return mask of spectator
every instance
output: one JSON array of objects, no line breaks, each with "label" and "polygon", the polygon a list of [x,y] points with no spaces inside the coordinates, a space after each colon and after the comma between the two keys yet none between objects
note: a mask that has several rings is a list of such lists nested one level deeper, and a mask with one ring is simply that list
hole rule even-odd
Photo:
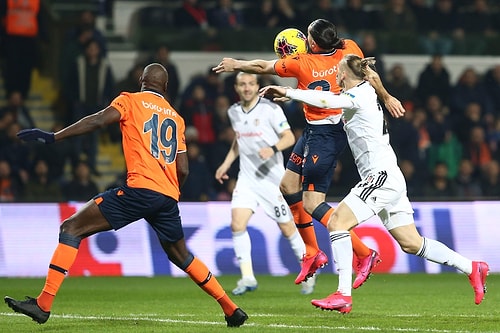
[{"label": "spectator", "polygon": [[454,130],[460,142],[465,145],[469,141],[470,137],[470,132],[473,127],[478,126],[483,126],[482,117],[483,119],[483,112],[480,103],[470,103],[466,105],[465,110],[462,114],[457,115],[453,118],[454,120]]},{"label": "spectator", "polygon": [[[332,20],[332,22],[338,26],[339,32],[347,38],[350,38],[360,42],[360,33],[366,32],[375,29],[378,24],[376,14],[365,9],[365,5],[363,4],[363,0],[347,0],[346,5],[338,10],[340,14],[335,16],[340,17],[339,22]],[[325,17],[323,16],[319,16],[315,18],[310,18],[313,20],[319,17]],[[377,61],[381,59],[378,57]]]},{"label": "spectator", "polygon": [[462,159],[459,164],[459,168],[457,176],[454,178],[456,186],[457,194],[458,199],[465,200],[477,199],[478,197],[482,196],[482,192],[481,188],[480,183],[476,177],[475,169],[471,161],[467,159]]},{"label": "spectator", "polygon": [[463,42],[464,34],[464,30],[461,28],[459,15],[454,5],[452,0],[437,0],[431,10],[430,14],[426,19],[427,25],[427,29],[423,30],[427,33],[420,40],[421,47],[426,54],[436,54],[445,55],[449,54],[455,49],[460,49]]},{"label": "spectator", "polygon": [[86,45],[92,40],[96,41],[99,45],[103,57],[107,56],[107,52],[108,48],[106,39],[101,31],[96,26],[96,22],[95,14],[89,10],[83,10],[78,16],[77,23],[66,32],[61,48],[59,59],[59,77],[62,82],[66,82],[68,79],[68,70],[72,67],[78,56],[84,54]]},{"label": "spectator", "polygon": [[209,11],[208,16],[208,20],[211,27],[222,30],[228,29],[235,30],[240,30],[244,25],[244,20],[242,12],[240,10],[236,9],[232,0],[218,0],[217,5]]},{"label": "spectator", "polygon": [[219,137],[223,131],[227,128],[231,126],[227,112],[227,111],[231,105],[229,98],[225,95],[220,95],[215,99],[214,108],[214,120],[213,120],[215,132],[216,132],[217,140],[219,140]]},{"label": "spectator", "polygon": [[215,142],[216,138],[214,123],[214,116],[213,101],[206,98],[206,91],[202,85],[196,85],[193,89],[190,98],[186,99],[181,107],[180,112],[184,118],[187,126],[192,125],[197,129],[198,135],[198,141],[204,149],[206,149]]},{"label": "spectator", "polygon": [[210,169],[202,153],[199,145],[195,142],[189,142],[187,145],[187,150],[190,172],[183,186],[181,193],[181,201],[210,201],[215,195]]},{"label": "spectator", "polygon": [[490,114],[494,113],[493,103],[489,97],[486,88],[480,79],[479,75],[475,69],[468,67],[462,72],[456,85],[452,88],[450,105],[451,111],[459,114],[463,112],[465,107],[469,104],[473,102],[480,104],[483,114]]},{"label": "spectator", "polygon": [[[173,105],[177,105],[180,86],[180,78],[178,73],[177,66],[172,62],[171,57],[171,48],[166,44],[161,44],[155,51],[151,56],[147,62],[148,63],[159,63],[163,65],[168,72],[168,81],[167,100]],[[136,87],[134,87],[134,92],[138,87],[138,83],[136,83]]]},{"label": "spectator", "polygon": [[137,62],[128,70],[126,77],[119,81],[114,85],[114,96],[118,96],[122,92],[138,92],[140,87],[139,84],[139,79],[142,74],[144,66],[141,62]]},{"label": "spectator", "polygon": [[37,43],[39,39],[46,39],[47,35],[41,12],[41,0],[32,0],[30,1],[4,1],[0,2],[0,22],[4,22],[5,33],[3,37],[2,51],[4,58],[4,66],[2,69],[4,80],[6,96],[10,96],[15,91],[20,92],[23,98],[27,98],[31,88],[31,79],[32,73],[39,55],[37,51]]},{"label": "spectator", "polygon": [[[65,140],[55,145],[38,145],[34,155],[34,160],[46,160],[49,166],[49,177],[50,181],[54,181],[61,185],[63,183],[65,174],[65,167],[71,160],[73,151],[73,147],[70,140]],[[52,132],[56,132],[60,130],[64,127],[62,123],[56,122],[51,129]]]},{"label": "spectator", "polygon": [[472,8],[461,13],[461,19],[462,27],[468,34],[466,41],[467,54],[483,55],[486,49],[488,42],[492,42],[487,37],[493,37],[497,34],[494,28],[494,22],[495,18],[492,10],[489,6],[486,0],[474,0],[473,3]]},{"label": "spectator", "polygon": [[304,26],[303,22],[300,17],[299,13],[297,11],[294,7],[292,0],[275,0],[279,19],[276,27],[286,28],[291,27],[298,27],[303,28]]},{"label": "spectator", "polygon": [[15,135],[21,130],[20,124],[13,122],[8,126],[6,133],[5,142],[0,149],[0,159],[6,159],[9,163],[12,176],[16,178],[22,185],[26,184],[29,178],[30,163],[31,149]]},{"label": "spectator", "polygon": [[35,125],[29,110],[26,106],[22,94],[18,91],[13,91],[8,97],[7,106],[0,108],[0,116],[6,113],[12,113],[12,117],[13,121],[18,123],[21,128],[31,128],[35,127]]},{"label": "spectator", "polygon": [[400,100],[403,105],[408,105],[413,103],[415,93],[415,89],[411,85],[408,77],[402,64],[398,63],[393,65],[388,74],[387,79],[385,83],[386,88],[392,95]]},{"label": "spectator", "polygon": [[488,95],[491,100],[493,104],[494,112],[495,116],[500,116],[500,65],[496,65],[489,69],[485,74],[484,79],[485,87],[487,91]]},{"label": "spectator", "polygon": [[369,32],[361,35],[361,42],[360,47],[362,50],[365,57],[375,57],[376,61],[375,67],[382,81],[385,81],[385,65],[383,59],[380,52],[378,48],[378,43],[376,37],[373,33]]},{"label": "spectator", "polygon": [[[72,108],[67,123],[71,123],[86,116],[94,113],[102,109],[111,101],[114,96],[114,80],[110,64],[106,57],[103,57],[97,41],[91,40],[86,46],[84,55],[79,56],[74,64],[69,76],[69,81],[65,83],[64,88],[68,99],[71,103]],[[72,138],[74,153],[73,160],[75,164],[80,159],[82,154],[86,155],[89,166],[93,174],[98,174],[96,163],[98,151],[98,143],[99,135],[98,130],[83,136]]]},{"label": "spectator", "polygon": [[184,90],[182,95],[181,106],[184,104],[186,99],[191,99],[193,91],[196,86],[202,86],[205,92],[205,98],[209,104],[213,105],[217,96],[224,93],[224,85],[223,81],[221,81],[219,76],[209,67],[206,73],[197,75],[193,77]]},{"label": "spectator", "polygon": [[492,160],[482,168],[481,173],[481,188],[484,196],[491,198],[498,199],[500,196],[500,169],[499,162],[495,160]]},{"label": "spectator", "polygon": [[390,42],[387,46],[387,52],[401,52],[399,51],[402,47],[407,50],[414,48],[414,41],[409,42],[411,36],[413,36],[416,31],[417,23],[414,14],[406,3],[406,0],[388,0],[384,9],[379,13],[380,19],[380,23],[379,27],[390,32]]},{"label": "spectator", "polygon": [[8,161],[4,159],[0,158],[0,202],[13,202],[17,201],[21,198],[22,194],[22,186],[16,177],[12,175],[11,167]]},{"label": "spectator", "polygon": [[415,166],[410,160],[402,160],[399,162],[399,166],[404,176],[407,183],[407,193],[410,200],[414,200],[414,199],[422,196],[422,179],[418,177]]},{"label": "spectator", "polygon": [[49,171],[50,167],[47,161],[42,159],[39,159],[34,162],[34,166],[28,182],[25,186],[23,200],[27,202],[61,202],[63,198],[60,184],[51,179]]},{"label": "spectator", "polygon": [[470,138],[468,142],[464,147],[465,148],[465,152],[464,156],[469,159],[470,159],[476,171],[478,171],[492,160],[492,155],[488,144],[485,139],[485,132],[482,126],[473,126],[470,131]]},{"label": "spectator", "polygon": [[202,4],[200,4],[198,0],[184,0],[182,6],[175,11],[175,24],[177,27],[188,28],[198,28],[202,30],[209,30],[209,24],[206,10],[205,9]]},{"label": "spectator", "polygon": [[451,88],[449,71],[447,69],[444,65],[442,56],[437,54],[432,56],[430,63],[428,63],[423,71],[419,74],[417,87],[416,90],[416,97],[418,105],[423,105],[430,95],[437,95],[445,105],[449,105]]},{"label": "spectator", "polygon": [[244,19],[248,26],[254,28],[275,28],[279,25],[280,17],[279,13],[277,9],[274,4],[274,0],[261,0],[260,5],[251,8],[246,10]]},{"label": "spectator", "polygon": [[441,199],[448,200],[456,195],[456,188],[454,183],[449,179],[448,172],[448,168],[445,162],[437,162],[434,167],[432,176],[424,186],[423,189],[423,195],[429,199]]},{"label": "spectator", "polygon": [[89,165],[84,161],[79,161],[75,166],[73,170],[73,176],[71,180],[62,186],[62,191],[65,201],[69,201],[86,202],[92,198],[95,194],[99,192],[96,184],[91,178],[91,171]]},{"label": "spectator", "polygon": [[[337,26],[340,31],[343,27],[343,20],[342,9],[336,9],[333,4],[331,0],[315,0],[312,5],[309,5],[303,14],[304,16],[303,20],[306,22],[311,22],[319,18],[327,18]],[[263,87],[266,85],[260,85]]]}]

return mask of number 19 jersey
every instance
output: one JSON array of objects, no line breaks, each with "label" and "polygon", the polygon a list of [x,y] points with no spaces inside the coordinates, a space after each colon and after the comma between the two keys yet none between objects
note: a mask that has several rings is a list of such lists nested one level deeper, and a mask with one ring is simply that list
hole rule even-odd
[{"label": "number 19 jersey", "polygon": [[152,190],[178,200],[180,193],[177,175],[176,159],[178,152],[186,152],[185,135],[184,137],[185,125],[184,120],[160,94],[150,91],[144,91],[135,93],[124,92],[113,100],[111,106],[121,113],[120,126],[122,134],[123,149],[127,170],[127,186],[135,188],[143,188]]}]

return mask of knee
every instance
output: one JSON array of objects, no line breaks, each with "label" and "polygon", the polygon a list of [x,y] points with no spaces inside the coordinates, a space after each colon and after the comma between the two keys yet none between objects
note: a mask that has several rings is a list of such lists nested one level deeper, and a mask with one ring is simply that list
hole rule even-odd
[{"label": "knee", "polygon": [[70,216],[70,218],[65,219],[61,225],[60,226],[59,230],[60,234],[65,233],[63,234],[75,235],[75,228],[73,227],[74,223],[73,224],[73,220]]},{"label": "knee", "polygon": [[403,252],[414,255],[418,252],[420,248],[420,244],[409,243],[409,242],[407,243],[400,243],[400,247]]}]

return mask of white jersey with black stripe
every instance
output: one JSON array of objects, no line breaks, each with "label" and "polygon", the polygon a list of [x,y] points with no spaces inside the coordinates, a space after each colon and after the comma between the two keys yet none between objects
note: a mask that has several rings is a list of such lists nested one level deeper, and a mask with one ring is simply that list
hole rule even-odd
[{"label": "white jersey with black stripe", "polygon": [[397,166],[397,158],[389,142],[389,136],[384,118],[383,111],[378,102],[376,93],[373,87],[367,81],[363,81],[362,83],[338,95],[311,90],[307,91],[291,90],[287,89],[287,96],[316,106],[328,108],[343,108],[342,118],[344,123],[344,128],[347,134],[348,142],[361,178],[362,179],[376,171],[390,169]]},{"label": "white jersey with black stripe", "polygon": [[266,160],[262,160],[259,155],[260,148],[274,146],[279,141],[279,137],[282,132],[290,128],[289,124],[282,108],[278,105],[264,98],[259,98],[258,103],[250,110],[245,112],[239,103],[233,104],[228,110],[228,115],[236,135],[238,145],[240,162],[240,168],[238,179],[244,178],[253,182],[260,179],[265,179],[275,184],[279,184],[284,172],[284,165],[283,154],[279,152],[275,154],[270,158]]}]

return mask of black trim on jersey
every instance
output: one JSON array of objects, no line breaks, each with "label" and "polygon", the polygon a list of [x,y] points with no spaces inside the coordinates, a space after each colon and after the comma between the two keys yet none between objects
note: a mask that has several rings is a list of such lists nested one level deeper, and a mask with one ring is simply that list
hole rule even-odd
[{"label": "black trim on jersey", "polygon": [[362,80],[364,81],[361,82],[357,85],[355,86],[358,87],[366,83],[367,81]]},{"label": "black trim on jersey", "polygon": [[366,201],[369,196],[375,190],[383,186],[387,178],[387,172],[385,171],[380,171],[378,176],[374,184],[372,184],[368,187],[363,189],[363,190],[360,195],[360,198],[364,201]]},{"label": "black trim on jersey", "polygon": [[244,114],[248,114],[254,110],[261,101],[262,97],[258,97],[258,101],[257,102],[252,108],[247,111],[244,110],[242,105],[241,102],[238,102],[239,105],[241,109]]},{"label": "black trim on jersey", "polygon": [[159,95],[164,98],[166,97],[163,95],[164,94],[160,92],[150,88],[144,88],[146,89],[142,90],[144,92],[149,91],[147,92],[152,92]]}]

